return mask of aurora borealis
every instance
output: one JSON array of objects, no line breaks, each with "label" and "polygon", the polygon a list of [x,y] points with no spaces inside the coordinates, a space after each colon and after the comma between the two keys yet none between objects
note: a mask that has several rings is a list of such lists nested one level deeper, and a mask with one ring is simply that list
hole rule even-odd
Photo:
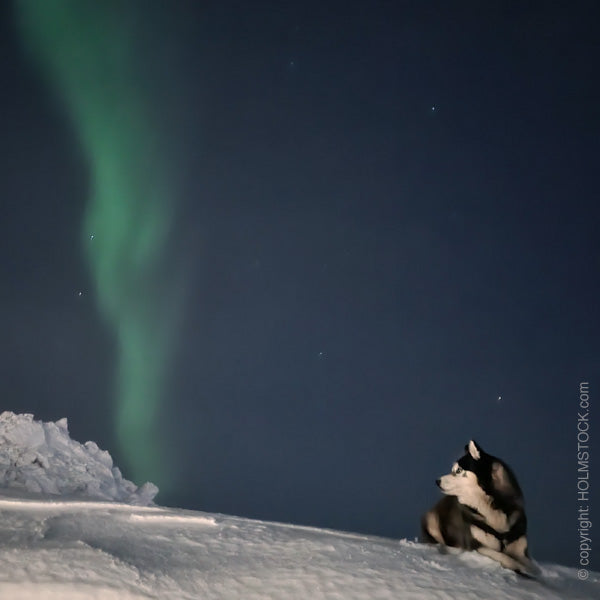
[{"label": "aurora borealis", "polygon": [[166,257],[175,199],[170,191],[168,161],[161,153],[160,129],[150,116],[153,112],[138,69],[133,28],[129,27],[137,19],[119,2],[92,2],[76,0],[24,0],[17,3],[20,28],[31,55],[41,67],[45,78],[63,100],[89,164],[90,192],[81,229],[81,242],[89,266],[98,307],[114,334],[117,354],[116,363],[114,415],[116,435],[133,477],[138,481],[151,480],[162,486],[168,485],[164,440],[156,438],[156,427],[176,330],[178,303],[172,272],[176,271]]}]

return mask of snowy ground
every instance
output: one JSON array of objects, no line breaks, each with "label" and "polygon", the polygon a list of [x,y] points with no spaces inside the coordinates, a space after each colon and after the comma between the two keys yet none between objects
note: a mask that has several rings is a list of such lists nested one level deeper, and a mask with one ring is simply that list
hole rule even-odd
[{"label": "snowy ground", "polygon": [[[475,553],[441,554],[435,548],[412,542],[386,539],[153,506],[149,497],[114,473],[109,455],[86,469],[66,452],[56,454],[56,442],[63,451],[70,443],[78,461],[83,457],[80,445],[66,441],[66,422],[57,438],[35,437],[38,443],[25,462],[23,449],[32,443],[26,432],[37,431],[29,417],[5,412],[0,418],[0,464],[4,464],[5,481],[0,482],[0,540],[0,600],[156,599],[160,600],[241,599],[425,599],[554,600],[600,598],[600,573],[591,573],[587,581],[578,581],[576,569],[542,564],[543,581],[526,580]],[[70,476],[78,482],[71,494],[28,490],[38,478],[52,487],[49,472],[60,478],[55,487],[71,488]],[[90,498],[101,488],[104,497],[109,489],[117,496],[124,494],[138,505],[143,497],[150,505],[143,506]],[[103,474],[100,487],[86,480],[88,473]],[[6,453],[21,460],[19,468],[10,465]],[[77,465],[74,477],[68,470]],[[7,423],[11,436],[4,435]]]},{"label": "snowy ground", "polygon": [[420,544],[187,511],[102,502],[0,497],[0,598],[13,600],[156,599],[160,600],[218,598],[253,600],[258,598],[305,599],[379,599],[390,598],[417,599],[555,599],[600,597],[600,574],[594,572],[586,582],[579,582],[573,569],[543,564],[544,582],[526,580],[473,553],[441,555],[437,550]]}]

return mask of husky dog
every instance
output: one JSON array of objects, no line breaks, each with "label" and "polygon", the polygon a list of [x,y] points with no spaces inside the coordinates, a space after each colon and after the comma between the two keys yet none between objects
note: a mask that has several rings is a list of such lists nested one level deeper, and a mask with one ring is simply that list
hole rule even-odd
[{"label": "husky dog", "polygon": [[424,541],[469,550],[475,550],[497,561],[503,566],[524,575],[534,576],[539,574],[539,569],[529,557],[526,534],[526,520],[523,495],[512,470],[501,460],[484,452],[476,442],[472,440],[465,447],[466,454],[453,465],[451,473],[435,481],[446,496],[424,515],[421,522]]}]

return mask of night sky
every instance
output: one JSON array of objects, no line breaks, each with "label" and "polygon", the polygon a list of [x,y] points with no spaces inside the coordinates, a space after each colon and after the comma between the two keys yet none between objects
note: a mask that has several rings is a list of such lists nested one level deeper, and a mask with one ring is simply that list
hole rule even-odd
[{"label": "night sky", "polygon": [[[593,431],[600,365],[598,165],[600,156],[597,2],[201,2],[140,3],[106,3],[132,47],[126,88],[145,105],[146,124],[159,149],[148,164],[141,148],[126,148],[152,191],[158,166],[165,165],[172,186],[161,208],[168,210],[171,229],[141,299],[128,303],[173,330],[151,448],[136,442],[137,454],[163,456],[167,474],[157,502],[188,508],[397,537],[417,536],[420,516],[439,496],[434,480],[448,471],[470,437],[513,467],[524,491],[528,509],[530,548],[534,559],[578,564],[576,431],[580,381],[590,381]],[[1,170],[0,266],[2,411],[30,412],[43,421],[67,417],[73,439],[94,441],[109,451],[128,479],[137,477],[115,429],[115,380],[119,351],[115,330],[100,309],[85,243],[103,243],[99,231],[81,231],[94,182],[89,158],[68,103],[25,48],[14,5],[3,3],[0,34]],[[96,75],[82,57],[86,72],[104,89],[113,89],[110,69]],[[180,301],[167,307],[154,299],[174,288]],[[124,152],[112,142],[108,154]],[[592,522],[600,508],[592,504]]]}]

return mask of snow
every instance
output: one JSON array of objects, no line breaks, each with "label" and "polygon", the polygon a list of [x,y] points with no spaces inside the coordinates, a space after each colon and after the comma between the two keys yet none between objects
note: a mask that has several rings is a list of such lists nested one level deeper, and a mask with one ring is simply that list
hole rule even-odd
[{"label": "snow", "polygon": [[[11,422],[12,437],[0,426],[0,457],[2,485],[11,487],[0,490],[0,598],[13,600],[154,599],[164,600],[235,599],[419,599],[557,600],[600,597],[600,574],[592,572],[587,581],[578,581],[576,569],[543,564],[541,581],[524,579],[475,553],[441,553],[434,547],[405,540],[396,540],[156,506],[148,502],[141,506],[133,485],[114,475],[112,483],[108,475],[114,468],[109,455],[65,439],[66,423],[42,424],[41,431],[55,433],[41,437],[39,425],[28,415],[4,414],[0,416],[0,423]],[[82,477],[80,469],[72,479],[51,480],[50,474],[68,475],[65,465],[79,465],[89,459],[89,468],[83,472],[101,475],[97,485]],[[34,477],[26,468],[37,458],[45,474]],[[19,469],[6,467],[8,457],[19,457]],[[38,483],[42,492],[33,491],[31,481]],[[115,501],[112,497],[124,495],[128,501]],[[112,500],[97,499],[103,494]]]},{"label": "snow", "polygon": [[68,430],[67,418],[47,423],[34,420],[31,414],[16,414],[7,411],[0,414],[0,488],[4,488],[54,495],[70,495],[145,505],[150,504],[159,490],[155,485],[148,483],[140,487],[123,478],[119,469],[113,465],[112,458],[108,452],[100,450],[94,442],[87,442],[83,445],[71,439]]}]

